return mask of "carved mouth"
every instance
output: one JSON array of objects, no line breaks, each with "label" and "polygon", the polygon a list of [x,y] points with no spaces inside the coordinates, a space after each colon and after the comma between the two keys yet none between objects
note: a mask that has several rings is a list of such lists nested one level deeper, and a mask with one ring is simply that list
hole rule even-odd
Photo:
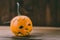
[{"label": "carved mouth", "polygon": [[20,36],[23,35],[21,32],[16,33]]},{"label": "carved mouth", "polygon": [[20,32],[16,32],[14,31],[15,34],[17,34],[17,36],[22,36],[24,35]]}]

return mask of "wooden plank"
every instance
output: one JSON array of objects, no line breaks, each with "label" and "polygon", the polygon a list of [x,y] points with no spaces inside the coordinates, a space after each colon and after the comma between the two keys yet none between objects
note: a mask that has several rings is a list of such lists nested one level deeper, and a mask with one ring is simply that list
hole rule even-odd
[{"label": "wooden plank", "polygon": [[18,37],[14,36],[14,34],[10,31],[10,27],[8,26],[0,26],[0,40],[60,40],[60,28],[50,27],[33,27],[33,29],[29,36],[27,37]]}]

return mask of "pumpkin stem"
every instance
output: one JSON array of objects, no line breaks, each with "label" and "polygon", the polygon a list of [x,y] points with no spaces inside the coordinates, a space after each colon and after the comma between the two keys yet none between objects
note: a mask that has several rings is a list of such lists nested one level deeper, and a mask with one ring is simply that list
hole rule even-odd
[{"label": "pumpkin stem", "polygon": [[22,14],[19,12],[19,7],[20,5],[18,1],[17,4],[17,10],[18,16]]}]

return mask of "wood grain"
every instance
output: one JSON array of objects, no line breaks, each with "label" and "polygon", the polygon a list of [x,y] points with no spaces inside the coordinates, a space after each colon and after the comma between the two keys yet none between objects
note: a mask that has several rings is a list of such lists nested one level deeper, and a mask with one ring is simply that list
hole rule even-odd
[{"label": "wood grain", "polygon": [[34,26],[32,31],[29,36],[23,37],[18,37],[14,36],[14,35],[11,31],[9,26],[0,26],[0,40],[21,40],[19,39],[24,40],[60,40],[60,28],[52,27],[36,27]]}]

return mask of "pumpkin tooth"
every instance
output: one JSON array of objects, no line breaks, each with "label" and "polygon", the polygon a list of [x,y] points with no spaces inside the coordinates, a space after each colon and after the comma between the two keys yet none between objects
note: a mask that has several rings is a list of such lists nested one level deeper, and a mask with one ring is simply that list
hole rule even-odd
[{"label": "pumpkin tooth", "polygon": [[18,36],[22,36],[22,33],[20,32],[18,32]]},{"label": "pumpkin tooth", "polygon": [[28,35],[30,33],[28,32],[25,34]]}]

